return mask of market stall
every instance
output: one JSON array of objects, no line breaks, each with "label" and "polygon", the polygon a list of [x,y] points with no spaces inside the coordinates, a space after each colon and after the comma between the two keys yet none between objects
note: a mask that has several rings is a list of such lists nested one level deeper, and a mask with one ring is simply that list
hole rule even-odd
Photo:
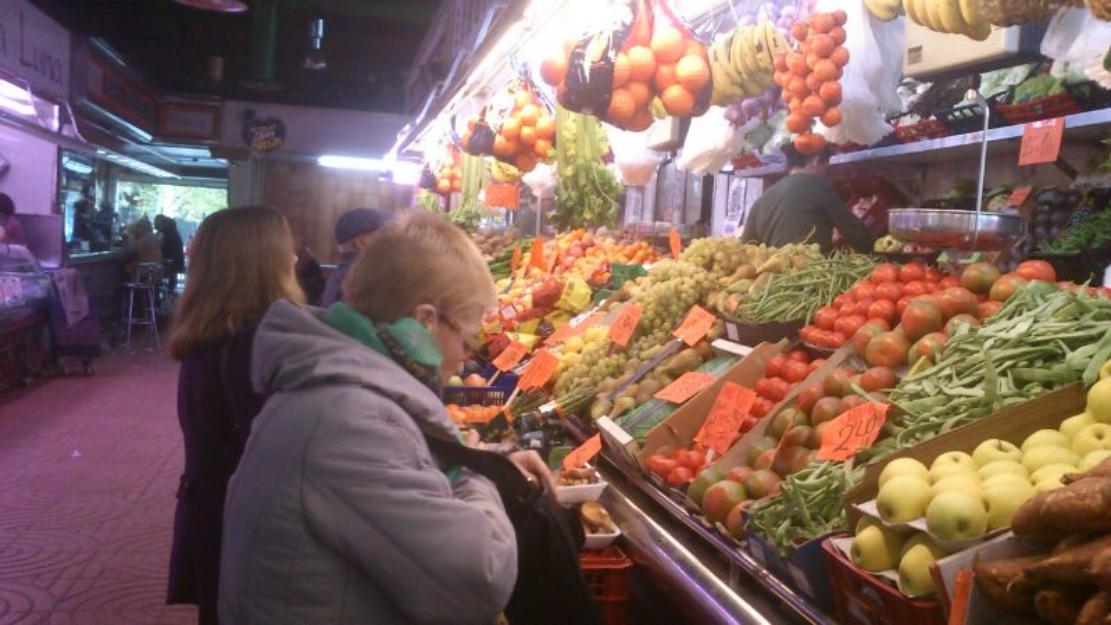
[{"label": "market stall", "polygon": [[[500,304],[487,320],[479,353],[444,397],[453,419],[490,441],[511,441],[540,451],[558,473],[562,501],[581,506],[588,550],[618,548],[688,622],[993,623],[1007,614],[1055,623],[1097,623],[1109,613],[1103,554],[1111,437],[1111,294],[1103,285],[1111,254],[1108,131],[1111,125],[1106,4],[893,1],[729,3],[635,0],[588,11],[570,0],[521,9],[457,86],[432,97],[394,149],[426,160],[418,202],[474,233],[498,284]],[[776,246],[739,238],[758,196],[786,172],[784,146],[804,155],[829,151],[831,187],[877,242],[869,253],[849,251],[836,233],[832,252],[809,238]],[[619,593],[596,592],[609,623],[623,623],[639,602],[627,585]]]}]

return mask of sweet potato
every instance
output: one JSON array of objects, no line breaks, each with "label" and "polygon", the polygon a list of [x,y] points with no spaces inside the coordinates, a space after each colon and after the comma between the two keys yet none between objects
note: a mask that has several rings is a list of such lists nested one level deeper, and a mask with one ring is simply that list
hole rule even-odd
[{"label": "sweet potato", "polygon": [[1074,625],[1082,607],[1092,594],[1089,589],[1062,585],[1051,585],[1037,591],[1034,600],[1035,610],[1038,616],[1052,625]]},{"label": "sweet potato", "polygon": [[1051,491],[1037,493],[1019,507],[1013,516],[1011,524],[1013,533],[1020,536],[1028,536],[1039,537],[1045,535],[1048,528],[1041,518],[1041,511],[1046,499]]},{"label": "sweet potato", "polygon": [[1099,534],[1080,533],[1082,534],[1073,534],[1065,537],[1058,541],[1051,551],[1052,554],[1057,554],[1070,548],[1079,546],[1086,543],[1099,538]]},{"label": "sweet potato", "polygon": [[1077,625],[1106,625],[1111,619],[1111,592],[1105,591],[1101,591],[1094,594],[1083,606],[1075,621]]},{"label": "sweet potato", "polygon": [[1079,480],[1064,488],[1050,491],[1042,504],[1039,514],[1040,521],[1050,527],[1071,532],[1098,531],[1111,531],[1111,477],[1096,477]]},{"label": "sweet potato", "polygon": [[1026,578],[1024,571],[1031,566],[1038,563],[1046,557],[1041,555],[1028,557],[991,561],[976,560],[973,566],[975,583],[991,604],[1000,609],[1019,615],[1034,615],[1034,597],[1037,587]]},{"label": "sweet potato", "polygon": [[1060,583],[1078,585],[1085,585],[1093,583],[1090,567],[1095,555],[1111,545],[1111,536],[1105,536],[1098,539],[1063,551],[1052,555],[1028,567],[1025,572],[1025,577],[1035,584]]},{"label": "sweet potato", "polygon": [[1089,566],[1089,574],[1094,583],[1101,589],[1105,591],[1111,591],[1111,546],[1107,546],[1098,552],[1093,558]]},{"label": "sweet potato", "polygon": [[1065,484],[1069,484],[1078,481],[1082,479],[1098,477],[1111,477],[1111,458],[1104,460],[1099,464],[1085,472],[1081,473],[1066,474],[1062,479]]}]

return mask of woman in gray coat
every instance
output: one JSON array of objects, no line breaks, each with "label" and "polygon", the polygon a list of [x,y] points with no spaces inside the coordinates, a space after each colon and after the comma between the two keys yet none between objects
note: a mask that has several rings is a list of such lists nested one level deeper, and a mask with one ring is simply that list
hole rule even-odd
[{"label": "woman in gray coat", "polygon": [[[220,583],[221,625],[344,624],[493,624],[508,601],[517,576],[516,537],[494,486],[486,479],[459,467],[440,466],[430,453],[424,437],[461,438],[439,399],[440,384],[457,371],[464,355],[464,340],[478,332],[485,312],[495,303],[495,288],[479,252],[467,236],[441,218],[417,211],[381,230],[369,250],[352,268],[344,286],[345,300],[323,311],[284,302],[274,303],[257,330],[253,356],[253,383],[270,397],[254,423],[243,457],[228,489]],[[541,480],[550,478],[535,452],[518,452],[510,456],[523,471]]]}]

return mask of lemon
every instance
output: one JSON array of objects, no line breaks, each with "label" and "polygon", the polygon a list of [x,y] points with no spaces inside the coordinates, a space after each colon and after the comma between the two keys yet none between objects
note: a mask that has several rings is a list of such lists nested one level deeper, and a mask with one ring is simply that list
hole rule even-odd
[{"label": "lemon", "polygon": [[1103,423],[1111,423],[1111,378],[1104,378],[1095,384],[1089,391],[1087,397],[1087,411],[1090,412],[1097,421]]}]

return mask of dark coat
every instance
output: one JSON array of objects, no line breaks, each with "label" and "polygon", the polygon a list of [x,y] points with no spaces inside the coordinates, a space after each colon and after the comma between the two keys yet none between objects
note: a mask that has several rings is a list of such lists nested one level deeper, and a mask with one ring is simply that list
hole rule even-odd
[{"label": "dark coat", "polygon": [[194,603],[200,606],[200,622],[215,624],[219,583],[218,579],[224,505],[228,481],[238,465],[253,419],[261,409],[264,399],[252,390],[250,375],[250,356],[256,327],[252,323],[221,343],[202,348],[184,360],[179,374],[178,413],[184,439],[185,467],[178,490],[167,603]]}]

